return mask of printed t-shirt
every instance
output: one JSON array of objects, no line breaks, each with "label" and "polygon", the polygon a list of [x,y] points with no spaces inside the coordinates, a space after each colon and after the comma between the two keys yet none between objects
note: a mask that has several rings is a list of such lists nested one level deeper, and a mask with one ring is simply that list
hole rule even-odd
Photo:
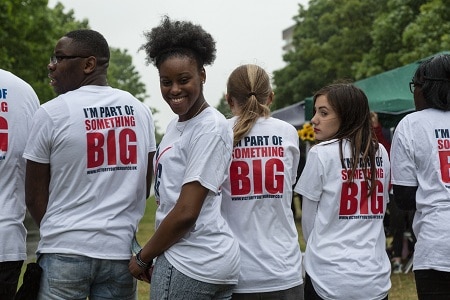
[{"label": "printed t-shirt", "polygon": [[146,197],[146,180],[148,153],[156,150],[153,119],[149,108],[127,92],[105,86],[84,86],[76,90],[65,93],[42,105],[35,115],[33,122],[33,126],[24,156],[28,160],[50,165],[51,169],[50,192],[48,206],[40,227],[41,238],[36,253],[58,253],[82,255],[94,258],[120,260],[129,259],[131,255],[131,242],[140,220],[144,213]]},{"label": "printed t-shirt", "polygon": [[204,187],[210,190],[204,201],[200,214],[193,228],[172,246],[164,252],[165,257],[176,269],[187,276],[200,281],[216,284],[236,284],[239,272],[239,246],[227,224],[221,215],[220,208],[222,197],[221,187],[228,174],[228,170],[231,159],[232,143],[232,131],[227,125],[226,120],[216,109],[209,107],[204,110],[197,116],[184,122],[177,122],[176,118],[169,124],[154,159],[155,173],[155,196],[158,206],[156,214],[156,229],[178,201],[183,184],[197,181]]},{"label": "printed t-shirt", "polygon": [[381,144],[375,160],[377,176],[376,187],[371,197],[367,196],[368,188],[364,181],[362,168],[356,168],[353,184],[347,181],[351,168],[351,155],[350,142],[344,139],[343,160],[339,158],[339,140],[331,140],[314,145],[309,152],[304,170],[294,190],[313,201],[318,201],[318,209],[313,228],[307,243],[304,259],[305,270],[311,278],[315,290],[322,299],[382,299],[386,296],[391,285],[390,280],[390,262],[386,252],[386,244],[383,221],[387,203],[390,177],[390,164],[387,152]]},{"label": "printed t-shirt", "polygon": [[29,131],[30,131],[32,118],[35,112],[39,107],[39,101],[36,94],[30,85],[18,77],[7,71],[0,69],[0,262],[7,261],[27,260],[26,243],[26,229],[23,223],[26,212],[24,184],[25,172],[25,161],[22,157]]},{"label": "printed t-shirt", "polygon": [[417,239],[414,250],[413,270],[432,269],[446,272],[450,272],[450,173],[450,112],[446,112],[435,109],[427,109],[409,114],[401,120],[395,130],[391,151],[392,167],[392,183],[396,185],[418,187],[416,194],[416,210],[413,222],[413,230]]},{"label": "printed t-shirt", "polygon": [[[230,227],[240,243],[241,255],[241,270],[238,284],[234,291],[236,293],[248,293],[265,292],[285,290],[303,283],[301,267],[301,254],[298,240],[298,236],[291,207],[292,199],[292,188],[295,182],[300,155],[298,134],[293,126],[283,121],[273,118],[259,118],[251,130],[233,149],[233,158],[230,168],[230,175],[224,185],[223,192],[222,212]],[[238,118],[229,119],[231,129]]]}]

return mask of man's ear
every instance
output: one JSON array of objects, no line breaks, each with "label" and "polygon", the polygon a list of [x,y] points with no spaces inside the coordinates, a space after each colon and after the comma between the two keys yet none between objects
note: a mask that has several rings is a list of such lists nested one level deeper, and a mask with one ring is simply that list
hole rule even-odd
[{"label": "man's ear", "polygon": [[84,70],[85,74],[89,74],[95,71],[97,64],[97,60],[95,56],[91,56],[87,58],[85,63]]}]

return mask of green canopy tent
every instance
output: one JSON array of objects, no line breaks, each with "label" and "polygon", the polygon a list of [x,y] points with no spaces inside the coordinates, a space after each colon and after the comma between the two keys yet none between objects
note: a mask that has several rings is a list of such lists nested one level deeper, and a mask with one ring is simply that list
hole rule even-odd
[{"label": "green canopy tent", "polygon": [[[428,58],[428,57],[413,63],[369,77],[365,79],[354,82],[354,84],[363,90],[368,97],[370,109],[378,113],[380,121],[385,128],[395,127],[402,118],[407,114],[415,110],[413,96],[409,89],[409,84],[420,62]],[[309,97],[305,99],[305,120],[311,120],[313,113],[313,98]],[[450,54],[450,52],[441,52],[440,54]]]},{"label": "green canopy tent", "polygon": [[271,116],[285,121],[289,123],[295,127],[296,129],[300,129],[305,122],[305,114],[304,101],[301,101],[301,102],[290,105],[281,109],[276,110],[271,113]]}]

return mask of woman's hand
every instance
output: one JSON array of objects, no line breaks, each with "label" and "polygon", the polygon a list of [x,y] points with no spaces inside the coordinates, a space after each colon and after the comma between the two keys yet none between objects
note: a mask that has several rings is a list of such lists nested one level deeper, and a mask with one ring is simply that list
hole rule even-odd
[{"label": "woman's hand", "polygon": [[151,281],[151,277],[153,270],[153,265],[150,266],[152,267],[147,268],[143,268],[137,264],[136,256],[132,256],[129,263],[129,270],[132,275],[132,276],[141,281],[146,281],[144,282],[150,283]]}]

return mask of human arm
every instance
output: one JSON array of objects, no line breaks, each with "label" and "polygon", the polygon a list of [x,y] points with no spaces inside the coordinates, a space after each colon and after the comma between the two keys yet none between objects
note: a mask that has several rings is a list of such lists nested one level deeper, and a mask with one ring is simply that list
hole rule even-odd
[{"label": "human arm", "polygon": [[415,148],[410,137],[414,136],[408,118],[404,118],[398,125],[395,131],[392,145],[391,158],[391,175],[393,187],[394,200],[399,208],[403,210],[416,210],[416,193],[419,185],[418,178],[418,169],[415,157]]},{"label": "human arm", "polygon": [[150,191],[152,182],[153,168],[153,158],[155,154],[155,151],[148,153],[147,173],[146,174],[146,197],[147,199],[150,195]]},{"label": "human arm", "polygon": [[[204,187],[197,181],[193,181],[183,185],[177,202],[173,208],[163,220],[149,241],[144,246],[140,254],[141,260],[147,263],[152,261],[156,257],[172,246],[190,230],[194,225],[200,213],[204,200],[208,194],[209,190]],[[137,278],[141,278],[145,270],[138,265],[135,257],[132,257],[129,264],[129,269],[132,275]]]},{"label": "human arm", "polygon": [[316,216],[319,202],[318,201],[314,201],[304,196],[302,198],[302,220],[301,218],[302,226],[302,231],[305,242],[307,242],[310,235],[313,229]]},{"label": "human arm", "polygon": [[416,192],[418,187],[416,186],[409,186],[393,185],[394,200],[399,208],[403,210],[415,210],[416,208]]},{"label": "human arm", "polygon": [[33,219],[39,228],[43,217],[46,213],[49,197],[50,171],[50,164],[38,163],[27,159],[26,169],[25,186],[25,199],[27,207]]}]

